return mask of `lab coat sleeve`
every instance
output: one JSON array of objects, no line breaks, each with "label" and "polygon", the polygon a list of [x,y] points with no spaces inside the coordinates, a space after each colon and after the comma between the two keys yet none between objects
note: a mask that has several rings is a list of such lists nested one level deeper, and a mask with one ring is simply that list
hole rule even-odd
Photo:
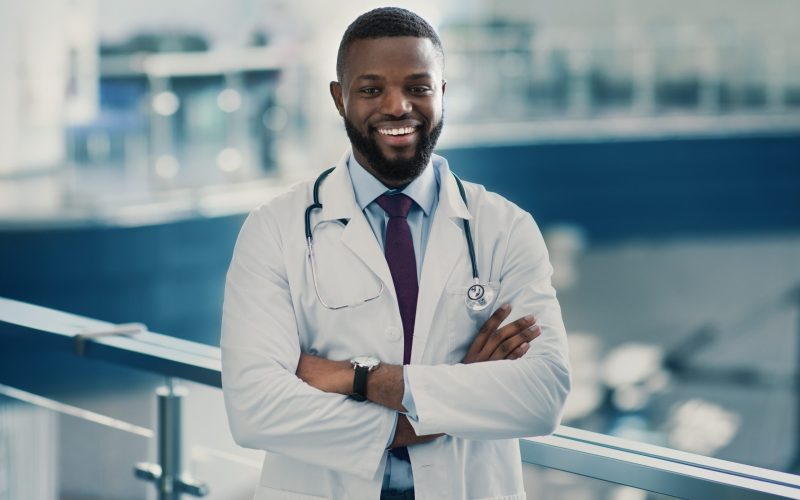
[{"label": "lab coat sleeve", "polygon": [[559,305],[550,280],[552,269],[541,233],[530,215],[521,211],[511,225],[509,239],[500,277],[500,294],[496,304],[511,303],[513,308],[509,321],[527,314],[534,314],[542,334],[531,343],[529,351],[521,359],[450,365],[408,365],[406,370],[417,413],[417,421],[409,420],[418,435],[441,433],[469,439],[500,439],[551,434],[558,425],[571,383],[568,364],[566,336]]},{"label": "lab coat sleeve", "polygon": [[267,208],[262,206],[247,217],[239,236],[226,280],[221,339],[223,392],[231,430],[236,442],[245,447],[266,450],[308,463],[357,475],[369,480],[376,477],[390,435],[394,430],[396,412],[371,403],[359,403],[341,395],[322,392],[305,383],[295,375],[301,350],[285,265],[280,229]]}]

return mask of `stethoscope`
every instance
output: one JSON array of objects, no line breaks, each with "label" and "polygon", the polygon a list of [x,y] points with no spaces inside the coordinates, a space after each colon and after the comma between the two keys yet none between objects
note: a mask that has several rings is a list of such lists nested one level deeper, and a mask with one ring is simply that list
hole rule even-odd
[{"label": "stethoscope", "polygon": [[[319,175],[313,186],[313,203],[305,209],[305,231],[308,249],[308,255],[315,292],[321,304],[328,309],[334,310],[352,307],[374,300],[382,294],[384,287],[383,283],[379,280],[380,287],[376,294],[354,303],[339,305],[331,305],[322,298],[319,292],[313,246],[313,237],[311,227],[311,214],[314,210],[321,209],[322,205],[319,199],[319,189],[322,182],[336,167],[332,167]],[[496,291],[485,283],[480,280],[477,267],[474,245],[470,225],[468,219],[463,219],[463,226],[472,269],[473,283],[466,291],[465,302],[466,306],[469,310],[477,312],[485,309],[491,304],[495,297]],[[467,206],[467,199],[462,182],[456,175],[452,174],[457,184],[463,202]],[[348,223],[346,219],[339,221],[344,224]]]}]

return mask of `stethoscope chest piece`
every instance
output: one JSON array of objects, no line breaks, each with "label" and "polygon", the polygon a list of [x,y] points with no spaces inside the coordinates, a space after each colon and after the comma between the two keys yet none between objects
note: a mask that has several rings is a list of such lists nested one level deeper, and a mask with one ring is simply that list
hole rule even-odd
[{"label": "stethoscope chest piece", "polygon": [[465,301],[467,308],[473,311],[481,311],[485,309],[493,302],[496,292],[489,286],[477,282],[469,287],[466,294]]}]

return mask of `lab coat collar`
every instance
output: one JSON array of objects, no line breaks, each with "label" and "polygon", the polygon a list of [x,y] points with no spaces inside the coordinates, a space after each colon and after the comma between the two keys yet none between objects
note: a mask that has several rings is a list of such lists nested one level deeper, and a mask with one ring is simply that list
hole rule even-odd
[{"label": "lab coat collar", "polygon": [[[320,200],[323,205],[321,213],[321,220],[351,219],[362,212],[356,199],[348,166],[351,151],[349,148],[338,161],[335,169],[323,182],[320,191]],[[467,206],[462,199],[456,182],[450,171],[448,161],[435,153],[432,157],[432,167],[437,170],[437,175],[440,181],[438,211],[449,218],[457,218],[471,220],[472,218]]]},{"label": "lab coat collar", "polygon": [[433,165],[438,171],[440,182],[439,204],[436,211],[441,210],[449,218],[457,218],[471,220],[472,216],[469,211],[467,206],[461,197],[456,181],[449,168],[449,165],[446,159],[438,155],[433,155],[432,158]]},{"label": "lab coat collar", "polygon": [[337,163],[334,169],[322,183],[319,195],[319,201],[323,205],[320,214],[320,221],[343,219],[349,220],[361,212],[356,201],[352,182],[347,164],[351,150],[347,150]]}]

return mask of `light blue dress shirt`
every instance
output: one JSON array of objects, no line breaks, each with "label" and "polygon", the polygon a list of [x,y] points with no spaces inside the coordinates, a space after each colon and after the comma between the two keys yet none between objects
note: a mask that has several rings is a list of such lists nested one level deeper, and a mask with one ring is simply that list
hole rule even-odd
[{"label": "light blue dress shirt", "polygon": [[[431,225],[438,202],[440,179],[440,158],[434,157],[420,176],[401,190],[388,188],[365,169],[351,154],[348,161],[348,166],[354,190],[356,201],[364,214],[382,250],[384,246],[388,214],[374,201],[383,194],[400,192],[410,197],[415,203],[410,210],[407,219],[411,231],[417,267],[417,277],[419,281]],[[413,488],[413,474],[409,463],[398,459],[389,454],[384,475],[383,489],[402,490]],[[408,418],[416,418],[416,410],[409,386],[407,376],[404,369],[405,388],[402,403],[407,410],[406,414]],[[388,441],[387,446],[394,440],[394,432]]]}]

